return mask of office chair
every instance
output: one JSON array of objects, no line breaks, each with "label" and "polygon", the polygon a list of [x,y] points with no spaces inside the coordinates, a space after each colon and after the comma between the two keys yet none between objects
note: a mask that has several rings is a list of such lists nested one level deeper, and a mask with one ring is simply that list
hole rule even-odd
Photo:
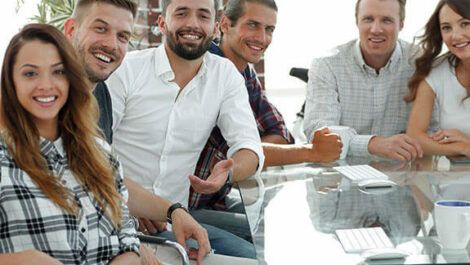
[{"label": "office chair", "polygon": [[[295,113],[297,117],[294,123],[293,134],[296,141],[303,142],[307,142],[307,138],[303,132],[303,123],[305,108],[305,100],[299,112]],[[308,69],[304,68],[298,68],[294,67],[290,70],[289,74],[294,77],[296,77],[303,81],[307,83],[308,81]]]},{"label": "office chair", "polygon": [[142,244],[143,243],[144,243],[152,245],[160,245],[172,248],[178,252],[181,259],[183,265],[189,265],[189,258],[184,248],[179,244],[157,236],[151,236],[140,234],[138,234],[138,237]]}]

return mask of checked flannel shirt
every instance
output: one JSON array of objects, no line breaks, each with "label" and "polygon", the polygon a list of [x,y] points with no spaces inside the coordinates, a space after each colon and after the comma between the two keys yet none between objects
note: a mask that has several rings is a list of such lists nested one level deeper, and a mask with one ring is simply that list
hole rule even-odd
[{"label": "checked flannel shirt", "polygon": [[[260,137],[267,135],[279,135],[286,139],[287,143],[294,143],[294,138],[288,130],[282,116],[273,104],[269,102],[258,78],[255,69],[249,64],[241,73],[246,82],[245,84],[248,92],[250,104],[256,121]],[[229,148],[218,127],[215,127],[212,132],[199,158],[194,174],[200,178],[205,180],[210,174],[210,167],[214,158],[218,160],[223,160],[228,159],[226,155]],[[225,203],[224,199],[231,189],[231,185],[226,184],[217,193],[204,195],[195,192],[191,187],[188,205],[189,209],[210,208],[220,210],[225,210]],[[225,57],[220,48],[212,42],[209,52]]]},{"label": "checked flannel shirt", "polygon": [[59,183],[68,189],[79,207],[78,217],[70,214],[57,206],[48,198],[44,194],[26,173],[15,163],[4,142],[0,140],[0,253],[10,253],[33,249],[41,251],[65,264],[107,264],[116,256],[126,252],[131,252],[139,253],[139,244],[134,227],[134,222],[129,217],[129,211],[125,203],[128,196],[127,190],[123,182],[122,171],[117,160],[109,156],[118,191],[123,198],[122,206],[123,210],[121,224],[119,229],[115,229],[111,220],[104,213],[91,192],[87,191],[77,180],[68,168],[67,156],[62,144],[61,138],[53,142],[40,138],[41,153],[54,173]]}]

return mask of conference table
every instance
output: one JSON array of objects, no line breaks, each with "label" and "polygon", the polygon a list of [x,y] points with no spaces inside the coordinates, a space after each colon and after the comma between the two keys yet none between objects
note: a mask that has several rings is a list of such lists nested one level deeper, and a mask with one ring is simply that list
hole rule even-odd
[{"label": "conference table", "polygon": [[[277,167],[269,167],[263,170],[260,178],[239,182],[239,189],[247,214],[259,263],[272,265],[279,264],[457,264],[470,264],[469,248],[458,250],[443,249],[437,237],[433,216],[434,202],[438,200],[453,199],[470,201],[470,165],[453,165],[445,156],[426,156],[411,162],[400,162],[373,158],[351,157],[331,163],[308,163]],[[334,232],[338,229],[372,227],[381,226],[396,248],[406,251],[411,254],[404,259],[365,261],[359,254],[347,254]],[[385,174],[398,185],[388,189],[377,191],[365,191],[356,184],[332,168],[346,165],[369,165]]]}]

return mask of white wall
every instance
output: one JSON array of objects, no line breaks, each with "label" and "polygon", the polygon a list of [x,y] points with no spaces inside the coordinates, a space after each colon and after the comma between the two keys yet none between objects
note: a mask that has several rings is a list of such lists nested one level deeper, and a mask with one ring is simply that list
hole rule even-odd
[{"label": "white wall", "polygon": [[[304,83],[288,75],[290,67],[300,67],[309,68],[312,58],[321,54],[334,46],[344,43],[358,36],[354,14],[355,0],[277,0],[279,10],[278,15],[278,21],[272,43],[265,54],[266,84],[267,89],[284,89],[305,87]],[[405,27],[400,34],[400,37],[411,42],[416,33],[423,27],[437,4],[438,0],[407,0]]]}]

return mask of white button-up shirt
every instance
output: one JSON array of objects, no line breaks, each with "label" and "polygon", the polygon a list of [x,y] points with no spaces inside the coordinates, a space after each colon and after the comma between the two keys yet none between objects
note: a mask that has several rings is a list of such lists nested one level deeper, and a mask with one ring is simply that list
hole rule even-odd
[{"label": "white button-up shirt", "polygon": [[193,173],[199,156],[215,124],[219,127],[230,148],[228,152],[228,158],[241,149],[248,149],[255,152],[259,159],[258,174],[262,167],[264,159],[260,138],[249,102],[243,79],[232,63],[226,59],[207,53],[204,56],[202,65],[195,77],[184,88],[179,95],[180,87],[173,81],[175,77],[163,45],[157,48],[131,52],[125,58],[120,68],[108,79],[107,84],[111,93],[113,108],[113,145],[123,165],[125,176],[134,180],[150,191],[173,202],[179,202],[186,206],[188,202],[190,184],[188,176]]}]

